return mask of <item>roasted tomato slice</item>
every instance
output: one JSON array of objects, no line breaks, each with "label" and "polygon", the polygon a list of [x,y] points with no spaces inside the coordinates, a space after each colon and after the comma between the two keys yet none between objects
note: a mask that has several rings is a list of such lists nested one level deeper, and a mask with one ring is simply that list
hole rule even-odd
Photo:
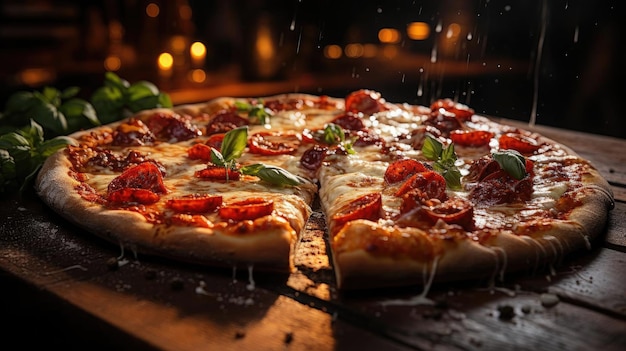
[{"label": "roasted tomato slice", "polygon": [[222,203],[222,196],[204,194],[206,195],[190,195],[183,197],[168,200],[166,203],[166,207],[178,213],[187,213],[191,214],[196,213],[202,213],[211,212],[217,209]]},{"label": "roasted tomato slice", "polygon": [[322,165],[324,159],[328,154],[330,150],[326,147],[315,145],[309,149],[305,151],[301,157],[300,162],[301,166],[307,169],[315,171]]},{"label": "roasted tomato slice", "polygon": [[291,154],[295,153],[301,142],[295,134],[276,132],[260,132],[251,136],[248,143],[250,152],[256,154],[270,156],[276,155]]},{"label": "roasted tomato slice", "polygon": [[335,225],[335,229],[338,230],[347,222],[359,219],[366,219],[374,221],[380,218],[382,206],[382,197],[380,193],[371,193],[362,196],[354,200],[348,204],[340,211],[332,216],[332,219]]},{"label": "roasted tomato slice", "polygon": [[147,189],[135,188],[122,188],[108,193],[107,200],[113,203],[123,204],[126,203],[137,203],[145,205],[155,203],[160,199],[159,195],[152,191]]},{"label": "roasted tomato slice", "polygon": [[542,145],[536,140],[528,136],[523,135],[518,133],[506,133],[499,137],[499,145],[500,149],[510,149],[515,150],[523,154],[531,154],[537,151]]},{"label": "roasted tomato slice", "polygon": [[132,118],[128,121],[119,125],[113,133],[113,137],[112,144],[122,146],[133,146],[150,144],[156,140],[156,136],[151,131],[145,123],[140,120]]},{"label": "roasted tomato slice", "polygon": [[107,189],[108,193],[110,193],[125,188],[147,189],[155,193],[166,193],[167,190],[163,182],[163,176],[157,165],[152,162],[144,162],[140,164],[129,168],[117,177],[112,180]]},{"label": "roasted tomato slice", "polygon": [[218,133],[224,133],[241,126],[250,124],[248,120],[238,115],[236,112],[232,111],[225,110],[220,112],[212,118],[207,127],[206,135],[210,135]]},{"label": "roasted tomato slice", "polygon": [[195,172],[194,175],[195,177],[203,179],[218,180],[237,180],[240,178],[240,174],[238,171],[221,166],[218,166],[210,164],[204,169]]},{"label": "roasted tomato slice", "polygon": [[191,226],[195,227],[212,228],[214,224],[204,216],[197,214],[183,214],[180,213],[172,215],[169,221],[170,224],[180,226]]},{"label": "roasted tomato slice", "polygon": [[385,172],[384,177],[385,181],[389,184],[397,183],[411,176],[411,175],[429,170],[422,162],[412,159],[401,159],[394,162],[390,164]]},{"label": "roasted tomato slice", "polygon": [[191,118],[189,115],[170,114],[158,112],[154,114],[148,119],[147,124],[151,131],[157,136],[162,139],[168,140],[179,141],[189,140],[190,139],[202,135],[201,131],[194,125],[190,122]]},{"label": "roasted tomato slice", "polygon": [[438,110],[442,109],[455,115],[459,120],[464,121],[470,120],[474,114],[474,110],[464,104],[456,103],[450,99],[441,99],[433,102],[430,107],[432,113],[437,113]]},{"label": "roasted tomato slice", "polygon": [[331,122],[337,125],[346,130],[357,131],[365,129],[365,126],[362,119],[350,112],[345,114],[337,117]]},{"label": "roasted tomato slice", "polygon": [[274,205],[273,201],[260,198],[251,198],[242,201],[236,202],[220,207],[218,211],[219,216],[224,219],[236,221],[247,220],[251,220],[269,215],[274,211]]},{"label": "roasted tomato slice", "polygon": [[395,196],[401,196],[413,189],[420,189],[425,194],[427,199],[435,198],[440,200],[444,200],[447,198],[446,189],[446,182],[442,175],[434,171],[425,171],[413,175],[405,181],[395,194]]},{"label": "roasted tomato slice", "polygon": [[216,134],[212,134],[205,143],[207,145],[216,149],[217,150],[221,150],[221,146],[225,135],[225,133],[218,133]]},{"label": "roasted tomato slice", "polygon": [[462,131],[464,130],[458,130],[454,131],[451,131],[449,136],[453,143],[461,146],[476,147],[487,146],[491,140],[494,136],[494,133],[488,131],[478,130]]},{"label": "roasted tomato slice", "polygon": [[381,94],[377,92],[369,90],[358,90],[348,95],[345,99],[345,108],[346,112],[358,113],[362,113],[366,115],[371,115],[377,112],[386,110],[384,105],[384,101],[381,97]]}]

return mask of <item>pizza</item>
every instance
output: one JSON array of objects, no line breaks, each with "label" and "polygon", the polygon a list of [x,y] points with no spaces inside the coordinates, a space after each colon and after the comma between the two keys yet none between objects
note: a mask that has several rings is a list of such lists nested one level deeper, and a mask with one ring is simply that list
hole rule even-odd
[{"label": "pizza", "polygon": [[342,98],[301,94],[287,94],[257,98],[217,98],[207,102],[144,111],[116,122],[71,134],[74,143],[48,157],[37,177],[35,187],[42,200],[57,213],[93,234],[145,254],[206,265],[232,267],[243,265],[266,271],[294,272],[294,257],[309,218],[314,211],[322,212],[326,224],[325,233],[338,288],[343,290],[393,287],[496,277],[511,272],[531,272],[559,261],[566,254],[590,247],[592,240],[602,233],[614,201],[610,186],[593,166],[566,146],[542,135],[476,114],[469,106],[444,98],[425,106],[388,102],[377,91],[357,90]]}]

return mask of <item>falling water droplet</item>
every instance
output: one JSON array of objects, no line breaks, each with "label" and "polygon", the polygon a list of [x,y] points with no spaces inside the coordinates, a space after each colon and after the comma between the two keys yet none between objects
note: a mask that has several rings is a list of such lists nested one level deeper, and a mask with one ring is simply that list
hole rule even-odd
[{"label": "falling water droplet", "polygon": [[436,63],[437,61],[437,44],[435,43],[432,48],[430,62],[432,63]]},{"label": "falling water droplet", "polygon": [[436,26],[435,28],[435,32],[437,33],[440,33],[442,30],[442,24],[441,19]]},{"label": "falling water droplet", "polygon": [[537,50],[536,59],[534,69],[534,90],[531,114],[529,122],[529,126],[534,126],[536,122],[537,112],[538,97],[539,83],[539,79],[540,67],[547,25],[548,11],[547,0],[542,0],[541,19],[541,24],[540,33]]},{"label": "falling water droplet", "polygon": [[467,40],[470,41],[473,39],[473,36],[471,32],[470,31],[467,35]]},{"label": "falling water droplet", "polygon": [[578,43],[579,33],[579,26],[576,26],[574,33],[574,43]]}]

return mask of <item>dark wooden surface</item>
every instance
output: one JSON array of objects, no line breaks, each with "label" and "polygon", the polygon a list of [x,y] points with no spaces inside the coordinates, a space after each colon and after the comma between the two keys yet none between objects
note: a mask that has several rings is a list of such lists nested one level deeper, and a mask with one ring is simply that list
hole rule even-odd
[{"label": "dark wooden surface", "polygon": [[[23,349],[35,346],[66,349],[169,350],[427,350],[626,350],[626,152],[626,140],[536,126],[537,131],[569,146],[593,163],[612,185],[617,199],[605,232],[590,250],[569,255],[536,271],[508,277],[494,283],[480,281],[434,286],[426,296],[433,304],[410,306],[385,305],[386,300],[411,298],[422,292],[416,288],[344,294],[337,291],[323,238],[323,218],[317,214],[312,217],[297,256],[297,273],[279,276],[255,272],[253,268],[219,269],[181,264],[152,257],[135,256],[133,252],[99,240],[68,223],[46,207],[32,192],[0,200],[0,287],[1,349]],[[116,269],[110,263],[119,257],[122,265]]]}]

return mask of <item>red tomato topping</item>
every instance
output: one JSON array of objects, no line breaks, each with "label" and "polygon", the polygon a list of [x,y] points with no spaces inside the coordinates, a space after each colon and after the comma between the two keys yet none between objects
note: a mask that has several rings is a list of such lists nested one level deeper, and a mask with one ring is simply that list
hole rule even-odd
[{"label": "red tomato topping", "polygon": [[290,154],[294,153],[297,149],[300,143],[300,141],[295,134],[289,134],[278,132],[259,132],[261,133],[256,133],[249,138],[249,149],[251,153],[269,156],[275,155]]},{"label": "red tomato topping", "polygon": [[328,155],[329,149],[326,147],[315,145],[304,152],[300,160],[300,164],[305,168],[313,171],[318,169],[322,165],[324,158]]},{"label": "red tomato topping", "polygon": [[494,133],[488,131],[478,130],[465,131],[461,130],[457,130],[455,131],[451,131],[449,136],[453,143],[461,146],[476,147],[487,146],[492,138],[494,137]]},{"label": "red tomato topping", "polygon": [[395,194],[395,196],[401,196],[413,189],[419,189],[423,192],[427,199],[431,199],[435,198],[443,201],[447,198],[446,189],[446,182],[442,175],[434,171],[425,171],[413,175],[405,181]]},{"label": "red tomato topping", "polygon": [[192,195],[174,199],[171,199],[166,202],[166,207],[178,213],[202,213],[211,212],[217,209],[222,203],[222,196],[204,194],[206,195]]},{"label": "red tomato topping", "polygon": [[128,203],[151,204],[156,202],[160,199],[159,195],[152,191],[147,189],[135,188],[123,188],[109,192],[107,199],[111,202],[116,203]]},{"label": "red tomato topping", "polygon": [[182,116],[178,114],[170,114],[159,112],[151,116],[147,122],[149,129],[158,137],[166,140],[181,141],[188,140],[202,134],[198,128],[190,122],[191,119],[189,115]]},{"label": "red tomato topping", "polygon": [[231,169],[227,169],[226,167],[213,165],[207,165],[207,168],[197,171],[194,174],[195,177],[203,179],[216,180],[237,180],[240,178],[240,174],[238,171]]},{"label": "red tomato topping", "polygon": [[205,144],[196,144],[187,150],[188,157],[191,159],[197,159],[205,161],[211,161],[211,147]]},{"label": "red tomato topping", "polygon": [[232,111],[226,110],[219,112],[216,116],[212,118],[207,127],[206,135],[210,135],[218,133],[224,133],[241,126],[250,124],[248,120],[238,115],[236,112]]},{"label": "red tomato topping", "polygon": [[422,162],[412,159],[401,159],[394,162],[390,164],[385,172],[384,177],[385,181],[389,184],[397,183],[403,180],[416,173],[424,172],[429,170]]},{"label": "red tomato topping", "polygon": [[260,198],[251,198],[245,200],[222,206],[218,211],[219,216],[224,219],[236,221],[247,220],[251,220],[269,215],[274,211],[274,205],[273,201]]},{"label": "red tomato topping", "polygon": [[162,174],[157,165],[151,162],[145,162],[129,168],[120,175],[112,180],[108,187],[108,192],[109,194],[115,191],[126,188],[146,189],[156,193],[166,193],[167,191],[163,182]]},{"label": "red tomato topping", "polygon": [[345,114],[337,117],[331,122],[337,125],[346,130],[357,131],[365,129],[365,126],[362,119],[349,112]]},{"label": "red tomato topping", "polygon": [[531,154],[537,151],[541,146],[538,141],[528,136],[516,133],[507,133],[502,135],[499,139],[499,145],[500,149],[510,149],[515,150],[523,154]]},{"label": "red tomato topping", "polygon": [[221,151],[221,147],[225,134],[226,133],[220,133],[216,134],[212,134],[205,143],[207,145],[214,148],[219,151]]},{"label": "red tomato topping", "polygon": [[432,113],[438,113],[440,109],[442,109],[453,114],[462,121],[466,121],[471,119],[474,114],[474,110],[467,106],[459,103],[456,103],[450,99],[441,99],[433,102],[430,107]]},{"label": "red tomato topping", "polygon": [[335,224],[335,230],[339,230],[347,222],[359,219],[365,219],[374,221],[380,218],[382,206],[382,197],[380,193],[372,193],[361,196],[348,204],[340,211],[331,217]]},{"label": "red tomato topping", "polygon": [[381,98],[381,94],[377,92],[368,90],[359,90],[349,94],[345,99],[345,112],[359,113],[360,112],[366,115],[371,115],[377,112],[386,110],[384,103],[384,99]]}]

